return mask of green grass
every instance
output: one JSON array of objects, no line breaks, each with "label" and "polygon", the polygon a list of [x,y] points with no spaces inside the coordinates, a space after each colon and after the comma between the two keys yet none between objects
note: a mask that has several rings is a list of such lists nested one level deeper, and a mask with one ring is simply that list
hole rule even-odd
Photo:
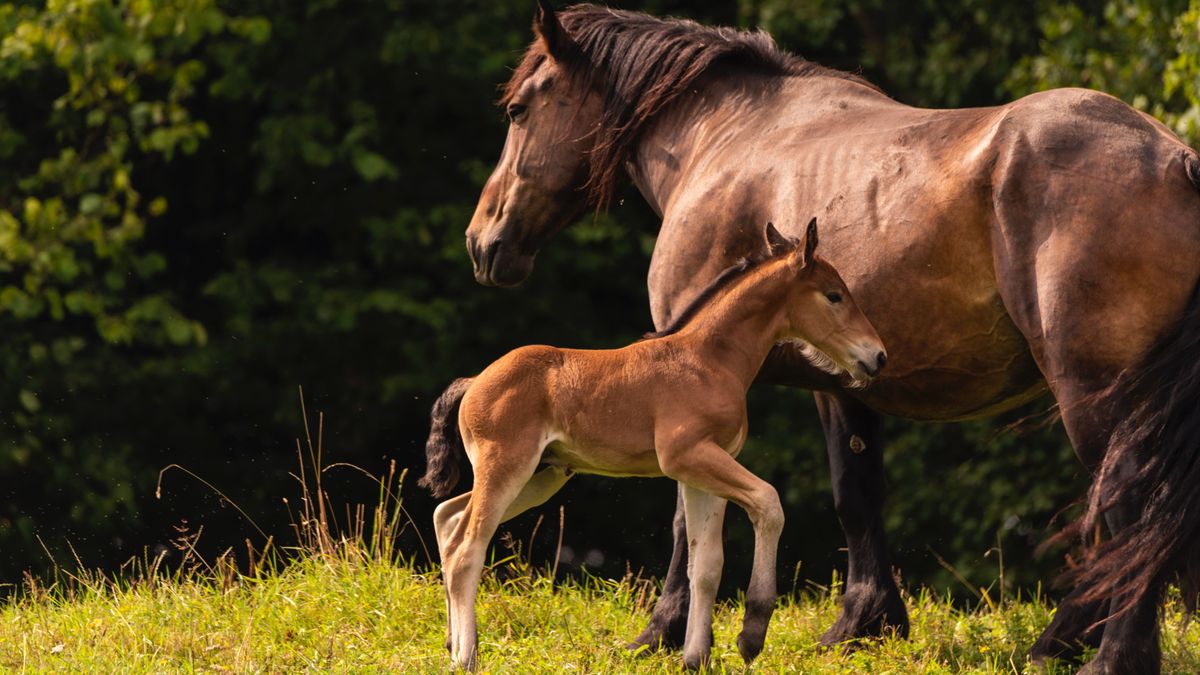
[{"label": "green grass", "polygon": [[[273,672],[305,670],[328,672],[445,672],[449,660],[442,646],[445,620],[439,575],[347,544],[335,545],[324,553],[308,553],[277,570],[244,577],[219,564],[187,575],[128,573],[126,578],[72,577],[47,588],[32,584],[0,608],[0,669],[7,671],[158,672],[193,671]],[[588,579],[558,585],[518,564],[517,574],[504,581],[489,573],[478,598],[482,668],[494,672],[669,672],[679,670],[678,653],[630,655],[621,645],[645,623],[654,586],[644,581]],[[966,612],[925,590],[907,599],[912,619],[912,639],[879,641],[855,652],[818,650],[818,637],[837,615],[836,599],[826,594],[782,601],[771,626],[766,648],[754,666],[755,672],[852,673],[1032,672],[1023,655],[1052,613],[1039,602],[1007,602]],[[1167,672],[1200,672],[1200,626],[1183,622],[1178,603],[1169,604],[1164,640]],[[737,602],[719,606],[713,661],[715,671],[744,671],[733,644],[742,610]],[[1050,672],[1071,672],[1063,665]]]}]

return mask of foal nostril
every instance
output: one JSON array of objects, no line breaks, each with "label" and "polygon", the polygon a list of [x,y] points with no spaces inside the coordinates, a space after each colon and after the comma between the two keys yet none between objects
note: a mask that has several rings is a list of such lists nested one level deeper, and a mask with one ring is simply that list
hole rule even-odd
[{"label": "foal nostril", "polygon": [[878,353],[877,360],[877,369],[881,369],[885,366],[887,362],[887,358],[886,353],[882,351]]}]

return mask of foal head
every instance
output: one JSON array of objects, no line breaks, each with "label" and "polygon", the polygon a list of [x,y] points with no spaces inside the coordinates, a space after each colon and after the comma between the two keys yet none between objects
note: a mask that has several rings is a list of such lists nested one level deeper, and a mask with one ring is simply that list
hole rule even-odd
[{"label": "foal head", "polygon": [[787,255],[787,263],[796,276],[796,282],[790,286],[786,302],[788,342],[800,347],[806,359],[818,368],[834,374],[848,373],[855,381],[865,381],[876,375],[885,364],[887,359],[884,347],[873,326],[858,307],[838,272],[829,263],[815,256],[818,241],[816,217],[808,225],[803,243],[782,236],[770,222],[765,229],[768,251],[773,255]]}]

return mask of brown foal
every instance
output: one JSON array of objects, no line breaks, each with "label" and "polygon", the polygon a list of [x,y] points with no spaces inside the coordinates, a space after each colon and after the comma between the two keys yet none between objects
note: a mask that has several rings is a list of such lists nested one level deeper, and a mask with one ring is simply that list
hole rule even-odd
[{"label": "brown foal", "polygon": [[689,546],[691,595],[683,657],[688,668],[706,664],[712,639],[712,611],[723,562],[721,533],[725,502],[732,501],[746,510],[754,527],[755,549],[739,651],[748,663],[761,651],[775,602],[775,559],[784,517],[776,490],[735,461],[747,436],[746,393],[772,348],[781,340],[795,343],[816,367],[866,383],[887,361],[882,343],[834,268],[814,255],[818,235],[814,218],[801,245],[780,235],[771,224],[766,225],[766,252],[757,260],[743,262],[722,274],[674,325],[635,344],[616,350],[579,350],[530,345],[508,353],[475,377],[456,380],[436,402],[427,449],[429,468],[421,483],[441,497],[457,483],[459,458],[465,453],[474,468],[474,489],[438,505],[434,520],[447,594],[449,650],[456,665],[473,670],[478,662],[474,602],[488,544],[500,523],[546,501],[576,472],[618,476],[668,476],[682,484]]}]

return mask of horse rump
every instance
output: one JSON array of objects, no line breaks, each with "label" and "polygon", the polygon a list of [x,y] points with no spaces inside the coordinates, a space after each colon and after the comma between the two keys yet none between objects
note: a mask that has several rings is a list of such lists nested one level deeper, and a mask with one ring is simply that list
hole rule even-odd
[{"label": "horse rump", "polygon": [[446,496],[458,483],[460,476],[459,466],[466,453],[458,425],[458,416],[461,403],[474,378],[458,378],[451,383],[435,402],[431,411],[431,429],[426,444],[427,469],[425,475],[418,481],[418,485],[429,489],[433,496],[439,498]]}]

